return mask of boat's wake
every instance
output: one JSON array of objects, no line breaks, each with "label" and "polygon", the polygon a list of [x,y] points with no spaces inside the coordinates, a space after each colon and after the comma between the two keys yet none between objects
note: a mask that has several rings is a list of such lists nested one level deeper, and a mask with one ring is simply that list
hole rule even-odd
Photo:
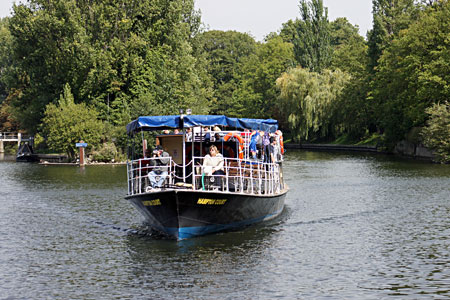
[{"label": "boat's wake", "polygon": [[110,224],[100,221],[94,221],[95,224],[102,228],[117,231],[123,232],[127,234],[136,236],[145,237],[150,237],[156,239],[167,239],[167,237],[149,227],[144,224],[141,227],[137,228],[128,228],[120,226],[116,224]]}]

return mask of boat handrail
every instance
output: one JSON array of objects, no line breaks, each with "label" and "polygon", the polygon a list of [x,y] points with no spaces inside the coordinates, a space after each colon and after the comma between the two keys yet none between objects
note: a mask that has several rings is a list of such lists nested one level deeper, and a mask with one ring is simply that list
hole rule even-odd
[{"label": "boat handrail", "polygon": [[[182,176],[182,170],[183,166],[175,163],[171,156],[167,168],[168,174],[165,180],[164,188],[168,189],[172,188],[181,189],[185,188],[190,190],[235,193],[242,193],[258,195],[275,195],[281,193],[284,187],[281,165],[277,163],[268,163],[258,160],[231,158],[223,158],[224,162],[223,175],[208,174],[201,163],[205,157],[195,156],[186,166],[190,166],[190,171],[186,175]],[[150,166],[150,161],[158,158],[142,158],[127,162],[128,186],[128,194],[131,195],[146,193],[149,189],[150,184],[149,177],[150,170],[156,166]],[[191,167],[193,161],[198,162],[196,166]]]}]

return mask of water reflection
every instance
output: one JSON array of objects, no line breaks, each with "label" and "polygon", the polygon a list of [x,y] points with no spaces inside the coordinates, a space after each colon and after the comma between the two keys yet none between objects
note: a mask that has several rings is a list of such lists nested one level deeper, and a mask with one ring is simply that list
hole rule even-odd
[{"label": "water reflection", "polygon": [[[172,289],[178,290],[181,294],[177,295],[171,294],[170,298],[194,298],[197,293],[204,294],[207,290],[210,298],[221,297],[228,292],[233,295],[233,288],[239,289],[239,285],[251,285],[256,289],[259,282],[254,282],[247,276],[261,271],[259,266],[269,259],[266,249],[277,247],[277,235],[288,212],[284,212],[281,217],[270,224],[260,225],[249,227],[243,230],[209,235],[177,242],[170,240],[165,240],[133,235],[127,236],[128,253],[133,262],[133,268],[134,280],[141,282],[144,288],[149,288],[154,292],[149,295],[154,296]],[[241,299],[248,299],[245,295],[239,294]],[[242,284],[238,284],[236,280],[242,280]],[[249,299],[254,296],[248,295]],[[170,276],[171,280],[167,280]]]},{"label": "water reflection", "polygon": [[108,299],[117,298],[150,299],[385,299],[396,296],[405,299],[449,299],[450,267],[448,237],[450,233],[450,191],[449,187],[450,167],[380,155],[290,151],[284,164],[285,177],[291,189],[286,199],[286,207],[281,217],[271,222],[237,231],[210,235],[178,242],[140,234],[144,228],[141,216],[124,197],[126,190],[126,170],[124,166],[87,166],[83,169],[72,166],[44,166],[36,164],[20,164],[10,161],[0,161],[0,295],[7,299],[35,299],[37,294],[54,299]]}]

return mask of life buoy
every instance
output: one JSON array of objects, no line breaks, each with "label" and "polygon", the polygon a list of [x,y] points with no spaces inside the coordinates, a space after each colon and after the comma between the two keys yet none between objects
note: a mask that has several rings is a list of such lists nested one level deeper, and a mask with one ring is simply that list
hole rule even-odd
[{"label": "life buoy", "polygon": [[284,147],[283,136],[280,136],[280,142],[281,154],[285,155],[284,154]]},{"label": "life buoy", "polygon": [[224,137],[224,141],[227,141],[232,137],[236,138],[239,142],[239,158],[242,159],[244,158],[244,141],[241,136],[235,133],[230,132]]}]

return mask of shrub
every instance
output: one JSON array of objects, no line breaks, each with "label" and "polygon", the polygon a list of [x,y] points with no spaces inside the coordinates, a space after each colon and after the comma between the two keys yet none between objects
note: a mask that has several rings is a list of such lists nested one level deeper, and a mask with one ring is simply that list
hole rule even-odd
[{"label": "shrub", "polygon": [[434,150],[438,161],[445,163],[450,163],[450,106],[448,102],[443,103],[445,104],[435,104],[427,109],[426,108],[426,113],[430,116],[426,126],[422,129],[421,136],[423,140],[424,145],[429,148]]},{"label": "shrub", "polygon": [[114,144],[112,143],[103,143],[98,150],[93,150],[92,153],[92,159],[93,161],[102,162],[109,162],[114,161],[115,157],[117,156],[118,152]]},{"label": "shrub", "polygon": [[57,104],[48,104],[45,111],[45,115],[43,119],[42,130],[43,135],[47,137],[47,144],[52,150],[67,153],[72,160],[77,152],[76,143],[82,140],[88,144],[88,148],[98,146],[104,133],[104,125],[98,118],[98,114],[96,110],[88,106],[83,103],[75,104],[69,85],[66,85],[63,92]]}]

